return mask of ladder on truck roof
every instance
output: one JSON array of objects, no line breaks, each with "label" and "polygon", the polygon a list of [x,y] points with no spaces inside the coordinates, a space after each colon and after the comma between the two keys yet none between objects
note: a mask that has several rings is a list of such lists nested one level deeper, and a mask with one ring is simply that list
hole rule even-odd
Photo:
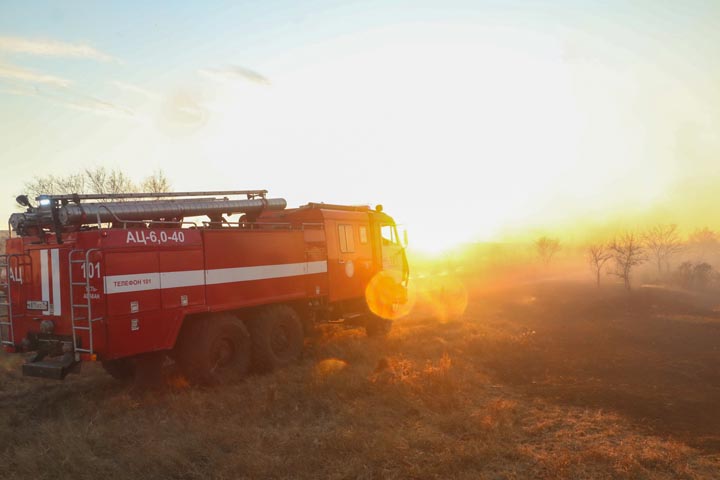
[{"label": "ladder on truck roof", "polygon": [[[73,343],[73,349],[75,353],[75,361],[80,361],[80,353],[85,353],[90,355],[94,354],[93,324],[103,319],[102,317],[93,318],[92,311],[92,293],[90,281],[91,277],[90,257],[94,253],[99,252],[99,248],[92,248],[85,251],[78,249],[71,250],[68,255],[69,267],[70,293],[70,312]],[[77,281],[73,276],[74,271],[73,266],[78,264],[82,265],[82,269],[84,273],[84,277],[83,281]],[[85,303],[75,303],[78,297],[75,294],[76,289],[81,287],[83,288],[83,294],[79,297],[86,299]],[[88,340],[87,346],[82,345],[81,341],[81,332],[87,332]],[[83,254],[82,258],[74,258]]]}]

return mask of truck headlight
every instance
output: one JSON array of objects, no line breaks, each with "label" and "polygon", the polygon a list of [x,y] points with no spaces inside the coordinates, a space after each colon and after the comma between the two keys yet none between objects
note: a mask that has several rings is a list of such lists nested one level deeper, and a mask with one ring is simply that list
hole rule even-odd
[{"label": "truck headlight", "polygon": [[37,197],[39,207],[46,207],[50,206],[51,202],[50,198],[44,195],[40,195],[42,196]]}]

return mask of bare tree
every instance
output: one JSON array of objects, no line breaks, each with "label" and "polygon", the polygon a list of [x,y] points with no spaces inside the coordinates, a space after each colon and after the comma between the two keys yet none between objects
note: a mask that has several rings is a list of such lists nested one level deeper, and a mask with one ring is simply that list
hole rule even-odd
[{"label": "bare tree", "polygon": [[543,237],[538,238],[534,243],[535,248],[540,259],[545,266],[548,266],[553,257],[560,249],[560,243],[559,239],[555,238],[551,238],[546,236],[541,236]]},{"label": "bare tree", "polygon": [[41,194],[52,194],[57,193],[57,179],[53,176],[49,176],[45,177],[36,177],[31,181],[24,184],[24,191],[30,199],[34,199]]},{"label": "bare tree", "polygon": [[92,169],[85,169],[85,174],[90,185],[90,189],[92,193],[103,194],[108,194],[127,193],[137,191],[135,184],[129,176],[118,169],[114,169],[109,171],[103,167],[99,167]]},{"label": "bare tree", "polygon": [[106,193],[105,188],[107,176],[107,172],[105,168],[101,167],[93,169],[85,169],[84,172],[88,182],[88,187],[87,191],[82,193]]},{"label": "bare tree", "polygon": [[715,231],[711,230],[707,227],[696,230],[688,236],[688,246],[698,253],[701,260],[704,260],[704,258],[707,253],[717,251],[720,246],[720,240],[718,235]]},{"label": "bare tree", "polygon": [[645,262],[646,260],[644,249],[640,240],[639,236],[631,232],[626,232],[613,240],[609,247],[615,264],[615,269],[614,274],[622,279],[627,290],[631,290],[631,275],[633,268]]},{"label": "bare tree", "polygon": [[643,239],[646,247],[650,255],[654,260],[657,266],[658,276],[662,275],[664,265],[666,273],[670,271],[669,262],[671,257],[682,250],[683,246],[677,230],[677,225],[672,224],[666,225],[657,225],[650,228],[643,234]]},{"label": "bare tree", "polygon": [[166,176],[164,174],[162,170],[158,170],[143,180],[141,187],[142,192],[147,193],[164,193],[170,191],[171,188],[170,183]]},{"label": "bare tree", "polygon": [[57,186],[59,192],[78,192],[86,190],[87,181],[84,175],[80,173],[72,174],[65,177],[59,177],[57,180],[58,183]]},{"label": "bare tree", "polygon": [[[66,176],[58,176],[50,175],[43,177],[36,177],[31,181],[24,184],[25,192],[32,199],[42,194],[79,193],[95,193],[104,194],[137,192],[139,189],[136,183],[125,173],[118,169],[109,170],[103,167],[85,169],[80,173],[70,174]],[[140,185],[143,191],[154,193],[167,192],[171,190],[171,184],[161,169],[143,180]]]},{"label": "bare tree", "polygon": [[599,289],[600,283],[601,273],[605,263],[613,257],[608,244],[604,243],[595,243],[597,244],[592,244],[587,247],[586,256],[588,262],[596,276],[596,284]]},{"label": "bare tree", "polygon": [[84,174],[71,174],[64,177],[59,177],[51,175],[44,177],[35,177],[32,181],[25,183],[25,193],[31,199],[35,199],[38,195],[45,194],[55,194],[71,192],[81,193],[86,191],[86,178]]}]

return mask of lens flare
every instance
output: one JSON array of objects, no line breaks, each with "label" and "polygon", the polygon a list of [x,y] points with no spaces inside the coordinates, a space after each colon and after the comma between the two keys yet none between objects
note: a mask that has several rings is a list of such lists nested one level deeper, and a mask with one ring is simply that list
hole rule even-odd
[{"label": "lens flare", "polygon": [[385,319],[394,320],[398,319],[410,313],[414,304],[415,299],[414,290],[406,287],[396,280],[394,276],[384,271],[380,271],[371,279],[366,288],[365,295],[368,306],[373,313]]}]

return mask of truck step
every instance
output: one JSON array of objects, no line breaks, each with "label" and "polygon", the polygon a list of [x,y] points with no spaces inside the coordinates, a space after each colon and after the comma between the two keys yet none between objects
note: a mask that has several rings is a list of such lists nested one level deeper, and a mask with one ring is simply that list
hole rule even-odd
[{"label": "truck step", "polygon": [[60,380],[64,379],[67,374],[72,372],[79,366],[79,362],[75,362],[73,354],[66,354],[58,360],[44,360],[33,362],[29,362],[22,365],[22,372],[24,376],[47,378]]}]

